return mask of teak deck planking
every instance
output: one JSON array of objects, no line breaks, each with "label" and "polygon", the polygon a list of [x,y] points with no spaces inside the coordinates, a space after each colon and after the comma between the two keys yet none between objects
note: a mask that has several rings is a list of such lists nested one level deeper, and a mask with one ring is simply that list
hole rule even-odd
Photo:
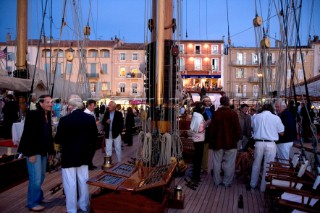
[{"label": "teak deck planking", "polygon": [[[213,179],[210,174],[202,176],[202,181],[197,189],[193,190],[185,186],[185,182],[183,177],[179,177],[175,178],[175,185],[182,185],[184,195],[185,193],[184,209],[167,209],[167,213],[191,213],[196,212],[221,213],[238,212],[243,213],[267,212],[268,210],[265,206],[264,197],[263,193],[257,191],[247,191],[244,184],[241,180],[235,179],[233,184],[231,187],[227,188],[223,186],[214,186]],[[30,212],[26,207],[26,202],[28,185],[28,181],[26,181],[10,189],[5,191],[0,194],[0,212],[5,213],[18,213]],[[51,203],[45,204],[46,208],[44,212],[52,213],[61,212],[65,212],[65,198],[61,189],[52,195],[50,190],[55,186],[61,182],[61,172],[59,170],[47,174],[43,185],[44,197],[53,200]],[[123,161],[131,161],[131,157],[135,157],[138,146],[137,135],[134,138],[134,142],[132,147],[124,145],[123,148]],[[94,164],[97,166],[102,166],[104,153],[97,149],[94,159]],[[244,205],[243,209],[238,208],[238,203],[239,195],[243,196]],[[89,172],[91,178],[101,173],[100,169]],[[88,186],[91,194],[98,189],[96,186]],[[0,147],[0,154],[6,153],[6,147]],[[113,154],[113,162],[116,162],[115,154]],[[17,150],[14,148],[13,152]],[[211,164],[209,162],[209,169]]]}]

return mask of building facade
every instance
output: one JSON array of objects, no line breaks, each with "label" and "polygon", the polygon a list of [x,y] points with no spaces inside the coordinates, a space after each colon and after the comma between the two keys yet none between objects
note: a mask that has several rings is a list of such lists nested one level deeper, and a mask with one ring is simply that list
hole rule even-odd
[{"label": "building facade", "polygon": [[179,69],[181,76],[183,80],[183,86],[185,91],[196,91],[200,92],[201,88],[205,87],[207,91],[217,91],[223,89],[223,75],[225,66],[224,44],[223,40],[180,40],[179,43]]},{"label": "building facade", "polygon": [[279,96],[289,95],[291,82],[292,70],[294,70],[295,74],[293,81],[296,85],[304,81],[303,66],[304,66],[306,80],[314,76],[313,67],[313,49],[310,47],[301,47],[302,57],[301,57],[299,49],[291,48],[290,47],[286,58],[285,50],[281,48],[272,48],[265,50],[258,49],[253,47],[230,47],[228,53],[228,64],[224,74],[224,90],[228,96],[236,102],[253,101],[261,101],[262,99]]}]

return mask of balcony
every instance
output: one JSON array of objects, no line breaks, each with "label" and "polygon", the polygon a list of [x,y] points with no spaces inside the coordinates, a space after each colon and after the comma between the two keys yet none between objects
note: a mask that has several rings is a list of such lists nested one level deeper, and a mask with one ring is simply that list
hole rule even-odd
[{"label": "balcony", "polygon": [[135,73],[137,74],[133,73],[128,73],[127,75],[126,73],[126,78],[142,78],[142,73]]},{"label": "balcony", "polygon": [[89,80],[98,80],[99,78],[99,73],[87,73],[86,75]]},{"label": "balcony", "polygon": [[260,78],[258,77],[254,77],[252,76],[248,78],[248,81],[251,83],[256,83],[260,82]]}]

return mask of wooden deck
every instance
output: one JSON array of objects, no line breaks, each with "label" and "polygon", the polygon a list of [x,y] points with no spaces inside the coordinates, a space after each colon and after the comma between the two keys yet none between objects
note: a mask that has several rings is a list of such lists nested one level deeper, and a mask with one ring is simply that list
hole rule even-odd
[{"label": "wooden deck", "polygon": [[[183,178],[175,178],[175,184],[182,186],[185,197],[184,209],[168,209],[167,213],[181,213],[208,212],[212,213],[237,212],[247,212],[251,213],[256,212],[267,212],[267,208],[265,208],[264,195],[258,191],[247,191],[242,181],[235,179],[232,187],[228,188],[221,186],[217,187],[213,184],[213,180],[210,174],[208,175],[202,176],[202,181],[199,187],[195,190],[186,187]],[[5,191],[0,194],[0,212],[5,213],[17,213],[30,212],[26,207],[26,202],[28,185],[28,181],[27,181],[17,186]],[[45,205],[46,207],[45,212],[50,212],[54,213],[59,212],[65,212],[65,198],[61,189],[52,195],[50,191],[52,188],[61,182],[61,175],[60,170],[51,173],[47,173],[43,187],[44,194],[45,198],[51,199],[54,201]],[[135,157],[137,147],[137,135],[134,138],[134,145],[131,147],[124,145],[123,150],[123,157],[124,161],[131,160],[131,157]],[[102,164],[104,155],[101,150],[97,150],[94,159],[94,164],[97,166]],[[238,199],[241,194],[243,197],[243,209],[238,208]],[[90,171],[90,177],[93,177],[99,174],[102,170],[97,170],[93,171]],[[6,148],[0,146],[0,154],[6,153]],[[90,193],[93,193],[97,188],[89,185]],[[15,152],[16,148],[11,151]]]}]

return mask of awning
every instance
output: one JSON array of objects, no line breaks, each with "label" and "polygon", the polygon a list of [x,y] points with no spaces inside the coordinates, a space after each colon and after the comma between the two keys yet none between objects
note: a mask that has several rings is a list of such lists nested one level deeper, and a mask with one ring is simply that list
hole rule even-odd
[{"label": "awning", "polygon": [[181,75],[181,76],[183,79],[188,78],[198,78],[196,79],[201,78],[208,78],[217,79],[221,78],[221,75]]}]

